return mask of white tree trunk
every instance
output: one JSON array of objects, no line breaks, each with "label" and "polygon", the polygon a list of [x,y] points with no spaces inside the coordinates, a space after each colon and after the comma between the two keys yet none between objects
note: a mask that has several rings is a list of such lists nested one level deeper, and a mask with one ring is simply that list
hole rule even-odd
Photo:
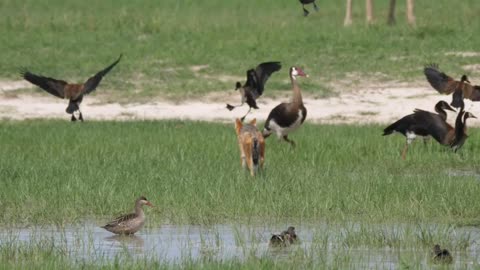
[{"label": "white tree trunk", "polygon": [[352,0],[347,0],[346,5],[346,13],[344,21],[344,26],[348,26],[352,24]]}]

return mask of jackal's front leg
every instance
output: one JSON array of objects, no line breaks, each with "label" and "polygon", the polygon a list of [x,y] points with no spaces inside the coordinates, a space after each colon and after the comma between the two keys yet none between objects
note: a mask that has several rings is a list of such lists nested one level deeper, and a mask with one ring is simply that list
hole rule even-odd
[{"label": "jackal's front leg", "polygon": [[240,152],[241,164],[242,168],[245,168],[246,166],[246,160],[244,151],[243,146],[240,141],[239,144]]}]

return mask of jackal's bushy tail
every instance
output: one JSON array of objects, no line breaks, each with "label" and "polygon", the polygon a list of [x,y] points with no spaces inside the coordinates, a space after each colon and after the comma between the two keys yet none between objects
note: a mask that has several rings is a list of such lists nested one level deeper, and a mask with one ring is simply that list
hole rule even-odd
[{"label": "jackal's bushy tail", "polygon": [[257,138],[253,138],[252,153],[252,157],[253,165],[258,168],[260,156],[260,146],[259,142]]}]

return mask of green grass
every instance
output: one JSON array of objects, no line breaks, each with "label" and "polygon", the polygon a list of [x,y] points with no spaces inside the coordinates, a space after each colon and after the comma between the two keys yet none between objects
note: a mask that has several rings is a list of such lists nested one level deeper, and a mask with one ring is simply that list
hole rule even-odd
[{"label": "green grass", "polygon": [[420,222],[454,224],[478,224],[480,207],[477,197],[480,191],[478,150],[480,141],[478,129],[470,129],[470,137],[459,153],[455,154],[434,142],[424,145],[420,140],[412,146],[406,161],[400,160],[400,151],[405,141],[401,135],[382,137],[381,126],[306,125],[290,137],[298,142],[296,150],[272,137],[267,140],[266,171],[261,177],[251,178],[241,167],[233,125],[174,121],[150,122],[90,122],[79,125],[61,121],[0,122],[0,176],[2,187],[0,191],[0,221],[4,224],[66,224],[92,218],[105,219],[130,210],[135,198],[143,194],[158,207],[148,210],[149,226],[165,222],[188,224],[215,224],[223,222],[247,222],[252,219],[270,222],[290,220],[296,223],[304,221],[401,222]]},{"label": "green grass", "polygon": [[[80,1],[68,0],[3,0],[0,4],[0,28],[2,32],[0,39],[0,78],[18,78],[18,68],[25,67],[45,75],[72,80],[83,80],[111,62],[122,52],[125,56],[119,66],[106,78],[97,94],[107,100],[146,100],[158,96],[175,97],[196,96],[214,91],[232,90],[236,79],[222,80],[214,77],[227,75],[243,78],[246,70],[262,61],[277,60],[284,62],[284,70],[273,76],[267,88],[274,90],[290,89],[286,73],[290,65],[301,65],[311,76],[303,89],[318,96],[323,96],[334,91],[329,83],[345,79],[346,74],[355,72],[362,81],[379,77],[383,79],[397,79],[410,81],[423,80],[422,67],[426,62],[439,62],[442,68],[455,77],[464,72],[462,65],[477,63],[480,57],[445,56],[445,52],[477,51],[480,38],[476,27],[480,22],[478,0],[464,0],[459,3],[448,0],[436,0],[434,5],[426,1],[417,1],[416,6],[417,28],[406,26],[404,14],[405,1],[397,1],[397,25],[391,28],[385,24],[388,1],[376,1],[375,6],[377,21],[373,26],[365,26],[363,4],[354,4],[354,27],[343,28],[344,1],[328,0],[319,2],[320,12],[312,12],[308,18],[303,18],[300,3],[292,0],[270,0],[247,3],[243,0],[187,0],[183,1],[127,0]],[[196,72],[190,69],[196,65],[209,65],[206,69]]]}]

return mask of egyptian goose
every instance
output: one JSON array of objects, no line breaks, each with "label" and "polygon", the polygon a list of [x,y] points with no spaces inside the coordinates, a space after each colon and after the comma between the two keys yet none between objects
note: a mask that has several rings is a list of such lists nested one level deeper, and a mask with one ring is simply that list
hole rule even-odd
[{"label": "egyptian goose", "polygon": [[153,208],[153,206],[143,195],[136,200],[135,205],[135,212],[130,214],[123,215],[118,217],[101,228],[107,229],[106,230],[116,234],[130,235],[135,233],[143,227],[145,220],[145,215],[142,206],[147,205]]},{"label": "egyptian goose", "polygon": [[269,242],[270,246],[275,247],[284,247],[288,245],[289,244],[293,244],[297,242],[298,240],[295,230],[295,228],[290,226],[287,230],[279,234],[273,234]]},{"label": "egyptian goose", "polygon": [[440,245],[436,244],[434,247],[433,252],[433,261],[436,263],[448,264],[452,263],[453,259],[452,255],[450,253],[447,249],[441,249]]},{"label": "egyptian goose", "polygon": [[435,108],[439,114],[435,114],[427,111],[416,109],[413,114],[408,115],[395,122],[384,129],[383,136],[391,134],[395,131],[403,134],[406,138],[406,143],[402,153],[402,158],[405,160],[408,147],[417,136],[431,136],[439,143],[446,146],[449,146],[456,151],[461,147],[468,136],[466,134],[466,118],[476,118],[472,114],[468,112],[464,114],[462,110],[457,116],[455,127],[454,128],[446,122],[446,112],[443,110],[453,110],[446,102],[440,101]]},{"label": "egyptian goose", "polygon": [[282,103],[276,106],[269,114],[267,118],[263,132],[265,139],[273,133],[276,133],[278,138],[281,138],[295,147],[294,141],[288,139],[289,133],[299,128],[304,121],[307,115],[307,110],[303,103],[301,91],[297,82],[297,76],[308,77],[301,68],[291,67],[289,72],[292,85],[293,95],[292,101],[288,103]]},{"label": "egyptian goose", "polygon": [[462,76],[460,81],[456,81],[451,77],[440,71],[437,64],[432,64],[424,68],[424,73],[428,81],[432,87],[440,93],[447,95],[453,93],[451,105],[456,108],[464,107],[463,99],[465,98],[469,99],[473,101],[480,101],[480,86],[476,85],[476,86],[471,85],[466,75]]},{"label": "egyptian goose", "polygon": [[227,109],[232,110],[236,107],[242,106],[246,102],[249,107],[248,112],[241,118],[242,122],[250,112],[252,108],[258,109],[256,101],[263,93],[265,85],[271,74],[281,69],[281,62],[266,62],[260,64],[254,69],[249,69],[246,73],[247,79],[243,87],[240,82],[236,82],[235,90],[239,90],[241,97],[241,104],[233,106],[234,105],[227,104]]},{"label": "egyptian goose", "polygon": [[299,0],[299,1],[302,5],[303,10],[304,14],[304,16],[308,16],[309,15],[309,11],[305,9],[305,5],[308,4],[314,3],[313,4],[314,8],[317,12],[319,9],[315,2],[317,0]]},{"label": "egyptian goose", "polygon": [[65,113],[71,114],[71,121],[75,121],[77,120],[74,114],[75,110],[79,112],[79,120],[83,122],[83,116],[80,110],[80,105],[83,99],[84,95],[88,94],[95,90],[100,83],[102,79],[121,59],[122,55],[113,63],[93,76],[89,78],[86,82],[78,84],[71,84],[65,81],[34,74],[26,70],[21,73],[21,74],[24,79],[37,86],[49,93],[59,98],[65,99],[69,99],[69,103]]}]

